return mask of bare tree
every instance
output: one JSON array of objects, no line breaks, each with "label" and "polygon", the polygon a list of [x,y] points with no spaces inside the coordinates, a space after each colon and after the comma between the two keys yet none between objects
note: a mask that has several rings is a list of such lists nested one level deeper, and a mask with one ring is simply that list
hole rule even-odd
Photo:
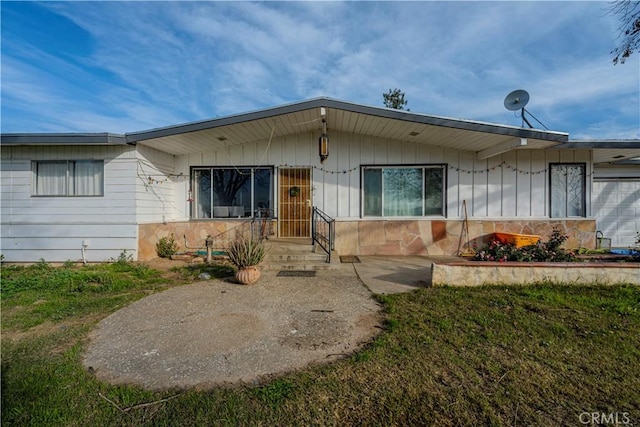
[{"label": "bare tree", "polygon": [[619,63],[624,64],[627,58],[631,56],[633,52],[639,48],[640,44],[640,3],[636,0],[619,0],[611,3],[608,9],[610,13],[618,16],[620,20],[620,25],[618,28],[618,37],[621,42],[620,46],[614,49],[610,52],[613,56],[612,62],[615,65]]},{"label": "bare tree", "polygon": [[236,204],[238,202],[236,199],[240,191],[251,178],[251,171],[247,169],[240,170],[220,169],[213,169],[213,177],[214,191],[218,197],[219,202],[221,206],[228,206]]}]

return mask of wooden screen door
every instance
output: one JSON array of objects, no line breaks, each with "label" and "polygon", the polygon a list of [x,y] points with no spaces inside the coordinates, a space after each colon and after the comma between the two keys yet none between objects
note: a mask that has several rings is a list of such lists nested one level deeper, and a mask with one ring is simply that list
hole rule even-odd
[{"label": "wooden screen door", "polygon": [[279,168],[279,196],[278,225],[279,231],[278,236],[283,238],[298,237],[311,237],[311,207],[312,203],[311,184],[311,170],[308,168]]}]

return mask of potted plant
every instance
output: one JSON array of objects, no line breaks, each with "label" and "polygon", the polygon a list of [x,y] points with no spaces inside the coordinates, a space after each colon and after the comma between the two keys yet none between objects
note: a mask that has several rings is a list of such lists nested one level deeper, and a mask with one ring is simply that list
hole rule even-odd
[{"label": "potted plant", "polygon": [[249,285],[254,283],[260,278],[260,272],[256,266],[263,261],[266,251],[262,241],[249,238],[240,238],[232,243],[226,250],[228,256],[231,263],[238,267],[234,277],[239,283]]}]

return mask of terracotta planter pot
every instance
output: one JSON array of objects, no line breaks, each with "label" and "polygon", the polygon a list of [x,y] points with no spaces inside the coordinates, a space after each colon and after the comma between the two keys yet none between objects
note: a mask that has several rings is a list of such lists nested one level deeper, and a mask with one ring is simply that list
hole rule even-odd
[{"label": "terracotta planter pot", "polygon": [[235,277],[238,282],[245,285],[250,285],[255,283],[260,278],[261,274],[259,270],[256,266],[250,266],[243,269],[239,269],[235,274]]}]

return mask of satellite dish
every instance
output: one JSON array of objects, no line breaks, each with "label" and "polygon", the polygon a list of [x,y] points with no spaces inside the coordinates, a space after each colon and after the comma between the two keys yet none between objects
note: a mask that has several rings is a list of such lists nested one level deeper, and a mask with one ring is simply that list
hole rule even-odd
[{"label": "satellite dish", "polygon": [[504,101],[504,105],[507,110],[514,111],[523,109],[527,104],[529,100],[529,95],[527,91],[523,90],[514,90],[506,96]]},{"label": "satellite dish", "polygon": [[548,130],[548,128],[527,110],[525,108],[529,100],[529,95],[527,91],[523,90],[514,90],[505,97],[504,104],[505,108],[510,111],[514,111],[521,110],[522,126],[526,123],[530,128],[534,128],[533,127],[526,116],[527,113],[541,125]]}]

